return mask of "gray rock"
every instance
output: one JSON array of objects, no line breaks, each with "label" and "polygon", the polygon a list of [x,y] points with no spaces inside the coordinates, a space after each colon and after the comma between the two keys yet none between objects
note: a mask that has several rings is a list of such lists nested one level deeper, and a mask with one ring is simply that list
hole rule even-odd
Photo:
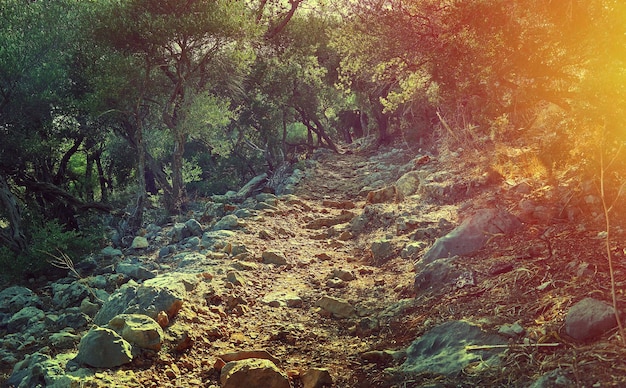
[{"label": "gray rock", "polygon": [[290,388],[289,378],[278,369],[272,361],[265,359],[253,358],[229,362],[221,369],[220,380],[221,388],[263,387],[264,388]]},{"label": "gray rock", "polygon": [[102,327],[93,327],[81,340],[78,347],[78,354],[75,359],[79,363],[99,368],[113,368],[131,362],[133,357],[131,352],[132,346],[113,330]]},{"label": "gray rock", "polygon": [[334,269],[330,276],[332,278],[336,278],[340,279],[344,281],[351,281],[357,278],[356,277],[355,275],[352,271],[346,270],[340,268],[338,269]]},{"label": "gray rock", "polygon": [[24,360],[18,362],[14,367],[11,375],[6,382],[6,386],[11,387],[27,388],[36,386],[36,382],[40,376],[42,377],[40,372],[34,372],[37,366],[51,359],[49,356],[41,353],[33,353],[33,354],[25,356]]},{"label": "gray rock", "polygon": [[419,171],[412,171],[407,173],[402,176],[396,181],[395,185],[399,193],[404,197],[410,196],[416,193],[419,188],[419,182],[420,184],[419,175]]},{"label": "gray rock", "polygon": [[235,229],[239,227],[239,221],[238,217],[233,214],[230,214],[223,217],[217,222],[215,224],[212,229],[213,231],[224,230],[230,230]]},{"label": "gray rock", "polygon": [[50,344],[56,349],[70,349],[74,347],[80,340],[80,336],[72,333],[68,331],[63,331],[51,334],[49,338],[50,340]]},{"label": "gray rock", "polygon": [[215,249],[219,245],[224,246],[226,241],[234,237],[235,236],[235,232],[227,230],[220,230],[218,231],[213,231],[205,232],[202,237],[201,243],[201,247],[211,249]]},{"label": "gray rock", "polygon": [[242,275],[238,272],[233,270],[229,271],[228,272],[226,278],[227,281],[232,284],[236,286],[241,286],[245,285],[246,282]]},{"label": "gray rock", "polygon": [[163,258],[175,252],[176,251],[176,247],[173,245],[167,245],[169,246],[162,247],[159,251],[159,258]]},{"label": "gray rock", "polygon": [[331,314],[340,318],[348,318],[356,316],[356,311],[354,307],[347,301],[343,299],[328,296],[324,296],[316,302],[316,305]]},{"label": "gray rock", "polygon": [[422,259],[425,264],[441,258],[445,258],[457,255],[464,255],[469,254],[483,247],[486,242],[495,234],[509,234],[521,227],[520,221],[510,213],[496,209],[481,209],[472,216],[468,218],[459,226],[443,237],[439,238]]},{"label": "gray rock", "polygon": [[372,242],[370,246],[370,250],[371,250],[374,261],[378,264],[380,264],[389,259],[394,252],[395,248],[393,244],[392,240],[386,239],[380,239]]},{"label": "gray rock", "polygon": [[19,332],[24,330],[25,326],[29,326],[39,321],[43,321],[45,317],[45,313],[41,310],[33,306],[29,306],[25,307],[16,313],[8,320],[7,325],[7,329],[9,333],[14,333]]},{"label": "gray rock", "polygon": [[168,235],[170,239],[171,243],[175,243],[179,242],[188,237],[191,235],[185,224],[181,223],[176,223],[172,228],[169,233]]},{"label": "gray rock", "polygon": [[450,321],[433,328],[414,341],[407,350],[407,359],[397,370],[403,373],[417,374],[422,373],[432,373],[450,376],[457,376],[469,363],[480,363],[490,367],[499,363],[498,353],[504,351],[503,349],[482,350],[467,350],[466,345],[497,345],[506,344],[506,340],[500,336],[484,332],[477,326],[465,321]]},{"label": "gray rock", "polygon": [[193,279],[183,280],[182,276],[160,276],[145,281],[140,285],[132,281],[123,285],[113,294],[108,299],[94,318],[94,323],[101,325],[107,324],[111,319],[117,315],[125,313],[135,313],[148,315],[155,320],[159,311],[165,311],[170,318],[174,317],[180,309],[187,296],[187,283],[191,283]]},{"label": "gray rock", "polygon": [[0,291],[0,312],[13,314],[25,307],[42,307],[42,300],[31,290],[25,287],[13,286]]},{"label": "gray rock", "polygon": [[263,263],[268,264],[284,265],[287,264],[287,260],[285,256],[282,252],[275,250],[267,250],[262,253],[262,255]]},{"label": "gray rock", "polygon": [[333,384],[333,380],[328,369],[324,368],[311,368],[304,372],[301,378],[303,384],[303,388],[316,388],[331,387]]},{"label": "gray rock", "polygon": [[603,334],[617,326],[613,307],[601,301],[591,298],[585,298],[571,307],[565,318],[565,328],[568,335],[578,340],[586,340],[595,338]]},{"label": "gray rock", "polygon": [[122,257],[123,256],[123,252],[110,246],[106,246],[108,247],[103,248],[100,253],[104,256],[110,258],[118,257]]},{"label": "gray rock", "polygon": [[114,317],[109,323],[107,327],[113,330],[117,333],[125,340],[137,347],[159,351],[161,348],[164,336],[163,330],[155,320],[145,315],[139,314],[121,314]]},{"label": "gray rock", "polygon": [[569,379],[564,371],[560,369],[556,369],[545,374],[529,386],[529,388],[550,388],[574,386],[575,384]]},{"label": "gray rock", "polygon": [[272,307],[297,307],[301,306],[303,302],[301,298],[297,294],[289,292],[285,292],[277,291],[278,292],[273,292],[266,295],[262,298],[262,302]]},{"label": "gray rock", "polygon": [[141,249],[148,248],[149,244],[147,239],[145,237],[141,236],[136,236],[133,240],[131,246],[132,249]]},{"label": "gray rock", "polygon": [[406,259],[415,260],[418,256],[419,253],[426,247],[426,243],[421,241],[419,242],[411,242],[406,245],[402,250],[400,253],[401,258]]},{"label": "gray rock", "polygon": [[420,291],[425,291],[430,290],[436,293],[441,290],[444,286],[454,283],[461,274],[461,272],[452,265],[457,260],[457,256],[446,259],[439,259],[433,262],[424,265],[421,263],[416,264],[416,273],[414,285],[415,290]]},{"label": "gray rock", "polygon": [[52,284],[52,291],[54,295],[52,300],[53,304],[59,308],[66,308],[75,306],[79,306],[83,299],[90,296],[90,290],[88,286],[79,281],[75,281],[69,284],[57,282]]},{"label": "gray rock", "polygon": [[190,236],[202,236],[203,232],[201,224],[196,220],[194,219],[190,219],[184,224],[190,234]]},{"label": "gray rock", "polygon": [[155,277],[156,273],[149,270],[140,263],[136,262],[121,262],[117,264],[115,269],[116,273],[122,274],[134,279],[140,280],[151,279]]},{"label": "gray rock", "polygon": [[516,338],[520,337],[525,334],[525,330],[518,322],[511,324],[505,324],[500,327],[498,331],[498,334],[508,338]]},{"label": "gray rock", "polygon": [[267,180],[268,176],[265,172],[253,178],[236,193],[235,197],[244,199],[248,197]]},{"label": "gray rock", "polygon": [[70,312],[63,314],[59,315],[56,321],[56,327],[70,327],[76,329],[81,329],[87,326],[87,324],[91,322],[91,317],[81,312]]},{"label": "gray rock", "polygon": [[237,210],[233,213],[234,215],[241,219],[248,218],[252,217],[255,213],[254,213],[249,209],[242,208]]}]

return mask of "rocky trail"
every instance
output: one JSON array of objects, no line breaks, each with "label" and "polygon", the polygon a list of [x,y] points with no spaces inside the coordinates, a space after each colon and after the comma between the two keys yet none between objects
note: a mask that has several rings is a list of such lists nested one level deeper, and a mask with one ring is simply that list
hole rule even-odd
[{"label": "rocky trail", "polygon": [[[576,202],[567,187],[553,189],[495,179],[492,174],[469,174],[468,166],[397,146],[374,151],[358,143],[338,154],[319,150],[292,175],[288,187],[279,195],[261,193],[240,203],[233,194],[202,201],[185,217],[170,225],[150,225],[123,251],[110,247],[75,266],[80,278],[71,275],[39,287],[13,286],[0,291],[0,381],[3,386],[108,387],[313,387],[618,386],[626,383],[626,355],[616,335],[606,267],[597,217],[586,217],[588,202]],[[624,266],[617,264],[617,278],[624,284]]]}]

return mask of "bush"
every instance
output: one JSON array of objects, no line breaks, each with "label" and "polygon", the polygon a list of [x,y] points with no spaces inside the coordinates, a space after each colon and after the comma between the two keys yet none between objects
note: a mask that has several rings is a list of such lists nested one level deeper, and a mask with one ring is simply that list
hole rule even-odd
[{"label": "bush", "polygon": [[32,226],[29,235],[29,246],[27,250],[18,254],[5,247],[0,247],[0,265],[4,270],[6,276],[17,277],[30,273],[37,273],[50,267],[49,261],[53,255],[58,256],[60,252],[67,254],[75,262],[79,262],[85,255],[98,249],[103,235],[100,227],[88,228],[82,232],[73,230],[67,231],[57,220],[51,220],[37,226]]}]

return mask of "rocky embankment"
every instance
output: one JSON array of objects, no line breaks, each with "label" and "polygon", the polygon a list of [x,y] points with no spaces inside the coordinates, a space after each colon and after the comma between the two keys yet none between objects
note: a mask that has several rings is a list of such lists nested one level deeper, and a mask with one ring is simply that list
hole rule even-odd
[{"label": "rocky embankment", "polygon": [[[455,313],[464,300],[478,301],[490,286],[494,291],[498,279],[517,270],[512,262],[500,259],[481,272],[469,266],[466,258],[496,239],[505,240],[518,233],[535,217],[542,217],[543,211],[529,200],[525,186],[508,187],[505,194],[519,205],[510,211],[495,206],[491,196],[504,193],[489,173],[471,178],[443,168],[433,155],[412,153],[396,147],[372,155],[355,149],[341,156],[320,150],[296,170],[278,195],[260,193],[239,202],[242,193],[229,193],[198,204],[196,210],[170,225],[148,224],[128,249],[106,248],[68,270],[68,276],[39,287],[13,286],[0,291],[0,362],[3,386],[104,387],[316,387],[443,386],[481,381],[481,374],[491,376],[501,370],[507,348],[512,344],[523,346],[539,345],[531,330],[508,316],[501,319],[468,303],[469,312]],[[567,335],[582,340],[600,335],[616,326],[612,308],[589,297],[572,306],[565,319]],[[558,368],[520,380],[537,387],[572,384],[572,378]],[[541,255],[540,247],[529,254]]]}]

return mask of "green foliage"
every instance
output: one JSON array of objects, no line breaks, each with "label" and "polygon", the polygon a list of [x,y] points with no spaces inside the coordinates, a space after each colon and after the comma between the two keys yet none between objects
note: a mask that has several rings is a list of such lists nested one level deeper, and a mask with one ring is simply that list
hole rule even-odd
[{"label": "green foliage", "polygon": [[29,239],[31,243],[27,251],[20,254],[16,254],[5,247],[0,247],[0,265],[6,271],[5,275],[17,277],[26,273],[35,273],[49,268],[50,254],[54,255],[62,252],[74,258],[73,262],[79,262],[85,255],[98,249],[101,245],[104,236],[102,227],[92,227],[82,232],[65,230],[58,222],[53,220],[38,225],[32,224],[29,233]]},{"label": "green foliage", "polygon": [[218,97],[209,92],[203,92],[192,99],[184,113],[184,118],[180,123],[190,135],[189,140],[197,139],[206,144],[211,148],[212,153],[224,156],[228,155],[232,150],[234,140],[228,130],[231,121],[237,119],[237,113],[231,110],[229,101]]}]

